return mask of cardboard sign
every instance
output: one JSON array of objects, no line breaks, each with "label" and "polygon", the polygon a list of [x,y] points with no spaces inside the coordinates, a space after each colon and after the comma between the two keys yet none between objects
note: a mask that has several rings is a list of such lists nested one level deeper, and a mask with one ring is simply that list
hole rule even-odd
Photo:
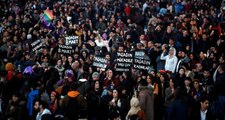
[{"label": "cardboard sign", "polygon": [[61,54],[72,54],[73,52],[72,46],[64,45],[59,45],[58,49],[58,53]]},{"label": "cardboard sign", "polygon": [[105,69],[107,66],[107,60],[106,59],[102,57],[94,56],[94,60],[93,65],[94,66]]},{"label": "cardboard sign", "polygon": [[131,66],[132,68],[133,58],[133,54],[132,53],[124,52],[120,53],[122,52],[118,52],[117,55],[117,60],[116,58],[117,62],[116,71],[130,71]]},{"label": "cardboard sign", "polygon": [[41,51],[43,46],[42,40],[39,39],[31,43],[32,51],[37,51],[35,50],[40,51]]},{"label": "cardboard sign", "polygon": [[77,36],[69,36],[65,37],[66,39],[66,45],[78,45],[79,39],[79,37]]}]

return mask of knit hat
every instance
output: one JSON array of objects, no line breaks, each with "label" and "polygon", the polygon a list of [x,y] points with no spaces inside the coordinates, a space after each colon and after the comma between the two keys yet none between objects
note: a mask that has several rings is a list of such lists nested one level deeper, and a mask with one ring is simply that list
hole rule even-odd
[{"label": "knit hat", "polygon": [[11,63],[7,63],[5,66],[5,70],[8,71],[13,71],[14,69],[14,65]]},{"label": "knit hat", "polygon": [[98,72],[94,72],[92,75],[92,78],[97,77],[99,77],[100,74]]},{"label": "knit hat", "polygon": [[65,76],[68,77],[73,77],[74,76],[74,72],[73,71],[69,69],[70,70],[66,70],[65,72]]},{"label": "knit hat", "polygon": [[107,39],[107,35],[108,34],[104,33],[103,32],[102,37],[105,41]]},{"label": "knit hat", "polygon": [[32,35],[31,34],[27,34],[27,38],[28,40],[32,39]]},{"label": "knit hat", "polygon": [[31,66],[27,66],[24,71],[23,74],[30,74],[30,75],[34,72]]}]

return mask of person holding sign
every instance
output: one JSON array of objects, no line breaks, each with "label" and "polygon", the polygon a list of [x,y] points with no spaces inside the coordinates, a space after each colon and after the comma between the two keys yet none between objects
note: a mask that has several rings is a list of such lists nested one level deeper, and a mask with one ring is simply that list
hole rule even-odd
[{"label": "person holding sign", "polygon": [[166,61],[165,66],[165,70],[171,71],[173,74],[175,72],[176,64],[177,66],[178,58],[176,56],[176,51],[174,47],[171,47],[169,50],[169,54],[166,56],[164,56],[165,52],[162,53],[160,58],[161,60],[165,60]]}]

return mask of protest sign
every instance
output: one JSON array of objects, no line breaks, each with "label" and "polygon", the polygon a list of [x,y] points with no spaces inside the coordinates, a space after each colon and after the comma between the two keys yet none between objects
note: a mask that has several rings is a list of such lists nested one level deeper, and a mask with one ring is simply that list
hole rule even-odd
[{"label": "protest sign", "polygon": [[58,53],[61,54],[72,54],[73,52],[72,46],[64,45],[59,45],[58,48]]},{"label": "protest sign", "polygon": [[151,64],[150,60],[142,59],[135,58],[134,61],[133,67],[136,69],[141,70],[149,70],[151,68],[150,64]]},{"label": "protest sign", "polygon": [[78,36],[68,36],[64,38],[66,38],[66,45],[78,45],[78,44],[79,40],[78,42],[79,38]]},{"label": "protest sign", "polygon": [[133,54],[132,53],[124,52],[118,52],[117,55],[117,62],[116,71],[130,71],[130,69],[132,65],[133,61]]},{"label": "protest sign", "polygon": [[107,60],[106,59],[102,57],[94,56],[94,60],[93,65],[94,66],[105,69],[107,66]]},{"label": "protest sign", "polygon": [[143,70],[149,70],[151,68],[150,65],[151,64],[150,60],[146,59],[145,56],[145,52],[143,51],[135,51],[134,55],[135,53],[134,58],[133,65],[134,69]]},{"label": "protest sign", "polygon": [[37,51],[35,50],[40,51],[41,51],[43,46],[42,40],[39,39],[31,43],[32,51]]}]

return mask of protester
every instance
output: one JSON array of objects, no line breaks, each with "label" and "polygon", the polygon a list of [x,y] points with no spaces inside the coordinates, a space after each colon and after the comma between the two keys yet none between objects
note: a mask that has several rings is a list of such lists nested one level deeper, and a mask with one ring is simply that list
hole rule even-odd
[{"label": "protester", "polygon": [[133,119],[145,120],[146,119],[144,111],[140,108],[139,101],[137,97],[135,96],[131,99],[130,103],[130,107],[131,107],[129,111],[128,112],[127,117],[126,115],[126,120],[135,120]]},{"label": "protester", "polygon": [[212,112],[209,108],[209,104],[210,104],[208,96],[202,96],[200,99],[200,104],[192,114],[193,114],[192,117],[192,119],[197,120],[203,119],[208,120],[215,120],[215,117]]},{"label": "protester", "polygon": [[184,120],[188,119],[188,108],[187,103],[185,99],[184,92],[183,94],[182,89],[178,88],[176,88],[174,98],[175,100],[171,103],[171,107],[170,105],[168,112],[169,110],[168,115],[168,120],[175,120],[186,119]]},{"label": "protester", "polygon": [[[46,107],[42,107],[42,110],[50,108],[50,118],[61,119],[68,117],[68,113],[63,113],[73,107],[64,104],[66,99],[70,96],[75,97],[79,90],[79,96],[82,96],[82,102],[87,103],[88,110],[82,110],[76,114],[76,118],[101,119],[125,119],[129,109],[131,107],[129,103],[135,91],[138,91],[137,97],[140,102],[140,111],[144,111],[146,119],[156,120],[167,119],[178,119],[181,115],[191,117],[191,112],[196,110],[197,104],[205,102],[200,99],[206,94],[209,98],[210,105],[206,111],[211,111],[215,118],[222,120],[224,119],[224,70],[225,32],[224,25],[225,7],[221,6],[222,0],[208,0],[203,1],[189,0],[135,0],[26,0],[1,0],[0,5],[0,99],[0,119],[16,119],[20,120],[27,119],[32,120],[36,118],[38,112],[43,112],[38,109],[34,109],[34,102],[38,99],[46,102]],[[110,104],[114,98],[117,103],[116,106],[120,110],[109,111]],[[150,98],[149,104],[144,104],[143,96]],[[70,90],[70,86],[75,83],[78,84],[77,89]],[[184,106],[182,111],[175,111],[178,105]],[[179,96],[176,92],[177,88],[185,96]],[[116,90],[119,96],[113,95],[113,90]],[[12,98],[20,99],[16,102],[8,102],[13,100]],[[26,105],[26,110],[20,110]],[[93,108],[97,108],[99,112],[94,111]],[[17,116],[20,112],[24,116]],[[143,83],[142,87],[138,86]],[[14,94],[17,92],[21,94]]]},{"label": "protester", "polygon": [[36,116],[36,120],[51,120],[51,113],[49,109],[47,107],[47,103],[41,100],[36,100],[38,101],[35,101],[34,105],[34,109],[38,111],[37,115]]},{"label": "protester", "polygon": [[71,120],[77,119],[76,120],[80,117],[85,117],[83,116],[79,116],[82,115],[86,114],[82,112],[86,111],[87,106],[86,101],[85,101],[83,96],[77,91],[78,87],[79,86],[75,83],[73,83],[72,85],[71,83],[70,90],[67,94],[62,100],[61,106],[63,113],[63,115],[66,119]]},{"label": "protester", "polygon": [[143,111],[144,109],[144,111],[146,115],[146,120],[149,120],[154,119],[154,101],[153,90],[152,88],[148,88],[147,85],[147,81],[143,79],[142,79],[139,84],[139,95],[138,97],[140,101],[140,106]]}]

